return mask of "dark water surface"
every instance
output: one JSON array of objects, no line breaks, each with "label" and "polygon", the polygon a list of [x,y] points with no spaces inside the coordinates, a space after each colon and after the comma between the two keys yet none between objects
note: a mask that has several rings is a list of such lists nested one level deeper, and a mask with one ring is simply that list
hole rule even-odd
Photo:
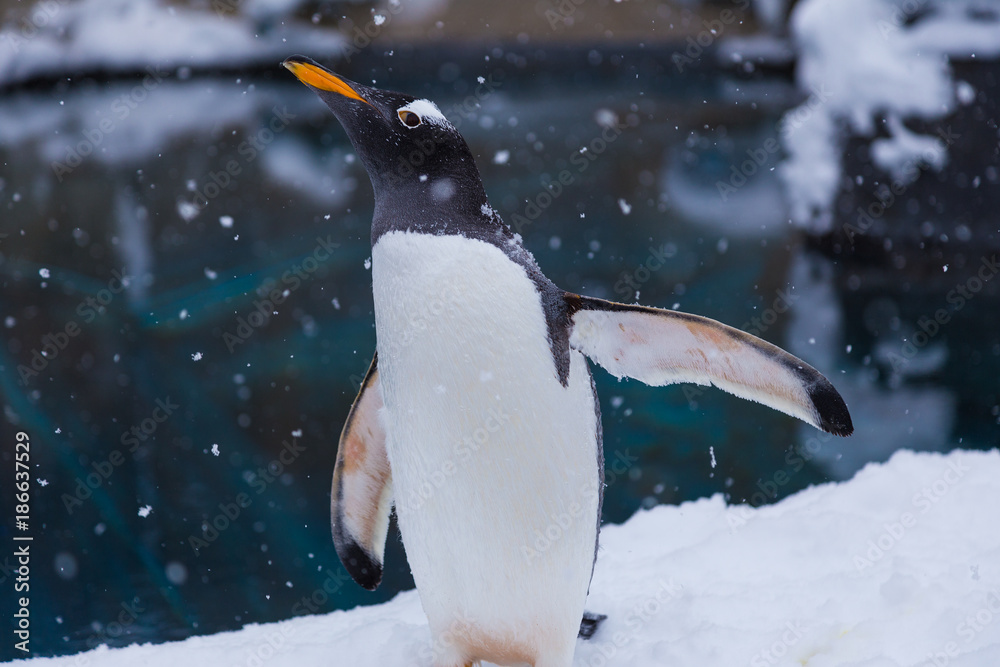
[{"label": "dark water surface", "polygon": [[[87,81],[6,93],[0,103],[0,323],[0,381],[7,443],[19,429],[30,434],[35,467],[33,608],[38,654],[70,653],[95,645],[166,640],[385,600],[412,584],[397,530],[391,528],[383,585],[371,594],[347,579],[332,548],[329,526],[329,486],[340,428],[376,346],[369,269],[372,190],[339,125],[316,96],[277,67],[274,72],[164,80],[142,89],[136,80]],[[725,201],[715,185],[776,133],[782,113],[801,99],[787,77],[704,70],[683,77],[670,73],[668,52],[653,61],[593,51],[586,67],[546,68],[490,51],[448,63],[396,57],[377,84],[432,98],[460,127],[477,158],[492,204],[508,222],[524,215],[521,233],[546,274],[565,289],[617,300],[637,300],[705,315],[748,330],[799,355],[833,379],[850,406],[858,432],[847,441],[823,437],[792,419],[713,389],[651,388],[595,371],[604,419],[608,484],[603,518],[620,523],[641,507],[724,493],[733,501],[759,505],[816,483],[848,478],[867,461],[885,460],[897,448],[940,451],[997,446],[997,296],[991,284],[957,310],[947,297],[997,244],[996,219],[964,220],[969,235],[952,231],[969,196],[948,184],[971,163],[959,154],[945,173],[924,176],[910,192],[917,204],[893,210],[904,228],[938,227],[904,247],[902,265],[872,240],[863,256],[834,237],[807,238],[789,226],[773,154]],[[923,316],[946,307],[955,316],[902,364],[894,363]],[[566,168],[574,181],[554,198],[543,196],[545,183]],[[255,316],[274,287],[288,291],[275,316]],[[615,116],[629,126],[609,141],[597,139]],[[860,187],[842,204],[849,210],[866,196]],[[357,68],[346,75],[370,84],[371,72]],[[919,205],[928,190],[936,190],[936,206]]]}]

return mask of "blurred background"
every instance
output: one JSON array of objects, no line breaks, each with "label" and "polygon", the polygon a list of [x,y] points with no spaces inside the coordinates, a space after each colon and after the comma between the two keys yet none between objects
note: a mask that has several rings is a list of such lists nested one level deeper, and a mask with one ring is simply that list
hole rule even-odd
[{"label": "blurred background", "polygon": [[[372,189],[340,126],[316,96],[277,64],[290,54],[307,54],[353,80],[433,99],[461,130],[477,158],[492,204],[520,233],[547,275],[565,290],[705,314],[790,349],[831,378],[849,404],[857,431],[849,440],[829,438],[783,415],[710,389],[620,383],[597,368],[608,468],[604,520],[619,523],[643,507],[723,493],[730,502],[761,506],[813,484],[842,479],[901,448],[925,451],[994,448],[1000,443],[1000,299],[1000,168],[997,102],[1000,71],[1000,2],[993,0],[517,0],[511,2],[262,0],[0,0],[0,377],[3,490],[13,476],[14,433],[25,431],[32,442],[33,655],[53,655],[136,642],[157,642],[382,601],[413,585],[397,530],[391,528],[382,587],[370,594],[350,581],[334,553],[329,530],[329,489],[339,431],[376,346],[369,271]],[[13,502],[5,492],[0,535],[8,546],[15,531]],[[0,567],[4,606],[13,599],[10,555]],[[274,288],[285,291],[276,315],[261,303]],[[550,183],[566,168],[573,182],[557,192]]]}]

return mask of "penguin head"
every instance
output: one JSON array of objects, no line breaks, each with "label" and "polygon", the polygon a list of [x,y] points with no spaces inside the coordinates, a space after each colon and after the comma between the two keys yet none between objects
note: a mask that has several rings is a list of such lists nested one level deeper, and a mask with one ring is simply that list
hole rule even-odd
[{"label": "penguin head", "polygon": [[445,205],[478,210],[486,200],[480,176],[473,157],[464,139],[433,102],[397,92],[385,91],[347,80],[306,57],[294,55],[281,63],[301,81],[313,89],[332,111],[342,125],[367,171],[374,187],[377,207],[381,200],[401,199],[413,205]]}]

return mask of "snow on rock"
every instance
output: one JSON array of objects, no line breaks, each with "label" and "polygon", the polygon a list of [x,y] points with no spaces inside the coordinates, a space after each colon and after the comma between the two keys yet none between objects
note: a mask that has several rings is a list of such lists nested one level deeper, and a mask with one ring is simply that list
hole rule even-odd
[{"label": "snow on rock", "polygon": [[148,70],[151,76],[165,76],[165,71],[186,67],[234,67],[257,63],[272,63],[297,51],[322,55],[339,53],[344,42],[337,33],[290,21],[265,30],[255,20],[255,7],[263,2],[250,3],[245,16],[238,0],[220,0],[204,10],[188,9],[158,0],[82,0],[74,3],[58,2],[40,3],[0,31],[0,84],[16,83],[40,76],[51,77],[95,70],[112,71]]},{"label": "snow on rock", "polygon": [[[910,117],[932,122],[951,113],[962,90],[953,83],[947,57],[988,58],[1000,55],[1000,22],[995,14],[977,10],[977,0],[805,0],[797,4],[790,22],[799,56],[796,74],[799,86],[809,99],[785,116],[784,144],[788,157],[779,171],[789,194],[793,222],[818,233],[828,231],[832,221],[831,206],[841,184],[843,132],[870,137],[878,130],[888,131],[889,137],[878,141],[872,156],[876,164],[898,178],[915,178],[917,165],[939,169],[946,162],[948,138],[918,136],[904,128],[902,121]],[[877,128],[874,121],[883,114],[888,122],[885,128]],[[923,157],[930,147],[938,149],[928,158]]]},{"label": "snow on rock", "polygon": [[[786,665],[875,667],[944,664],[954,667],[981,667],[1000,664],[1000,515],[996,480],[1000,474],[1000,452],[953,451],[947,455],[898,451],[886,464],[869,464],[849,482],[812,487],[769,507],[727,506],[721,496],[639,512],[622,526],[605,526],[587,609],[609,615],[592,640],[578,642],[574,666],[742,665]],[[327,665],[331,655],[355,667],[394,665],[431,666],[433,650],[416,591],[409,591],[384,604],[294,619],[175,643],[95,650],[81,656],[34,659],[31,665],[72,665],[82,658],[99,667],[168,666],[179,664],[250,664],[254,659],[273,666]]]}]

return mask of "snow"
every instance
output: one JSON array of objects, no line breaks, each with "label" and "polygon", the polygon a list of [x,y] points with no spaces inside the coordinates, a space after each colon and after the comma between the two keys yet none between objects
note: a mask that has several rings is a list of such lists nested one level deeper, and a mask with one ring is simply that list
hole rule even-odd
[{"label": "snow", "polygon": [[[791,18],[791,28],[799,55],[796,71],[799,86],[810,99],[787,114],[783,139],[788,157],[779,171],[789,193],[793,223],[816,232],[826,232],[832,224],[831,207],[841,181],[844,132],[871,138],[879,130],[888,131],[889,137],[880,141],[872,157],[878,166],[897,175],[904,163],[917,163],[928,144],[939,138],[918,136],[906,129],[902,121],[909,118],[933,121],[943,118],[953,111],[956,100],[967,100],[970,92],[952,81],[948,57],[987,58],[1000,54],[1000,20],[983,16],[975,0],[805,0],[796,5]],[[923,164],[938,169],[944,164],[943,150],[940,159]],[[875,127],[880,115],[888,119],[884,128]]]},{"label": "snow", "polygon": [[[869,464],[848,482],[811,487],[770,506],[727,505],[721,496],[640,511],[622,526],[605,526],[587,609],[609,615],[592,640],[578,642],[574,665],[594,667],[605,665],[787,665],[875,667],[944,664],[954,667],[978,667],[1000,664],[1000,521],[996,511],[1000,453],[956,450],[948,454],[896,452],[886,464]],[[138,645],[112,650],[101,647],[85,655],[34,659],[26,664],[45,666],[87,664],[108,667],[140,665],[155,667],[182,664],[328,664],[331,654],[350,666],[430,665],[432,649],[416,591],[408,591],[383,604],[247,627],[241,630],[161,645]]]},{"label": "snow", "polygon": [[295,22],[281,22],[264,31],[255,19],[261,18],[261,2],[250,3],[246,12],[237,0],[205,3],[205,10],[195,10],[155,0],[82,0],[74,3],[58,2],[39,3],[18,20],[9,22],[0,33],[0,85],[21,82],[39,76],[54,77],[95,70],[109,72],[151,69],[158,73],[194,66],[205,68],[242,67],[273,64],[293,52],[308,52],[318,56],[340,54],[345,39],[338,33]]}]

